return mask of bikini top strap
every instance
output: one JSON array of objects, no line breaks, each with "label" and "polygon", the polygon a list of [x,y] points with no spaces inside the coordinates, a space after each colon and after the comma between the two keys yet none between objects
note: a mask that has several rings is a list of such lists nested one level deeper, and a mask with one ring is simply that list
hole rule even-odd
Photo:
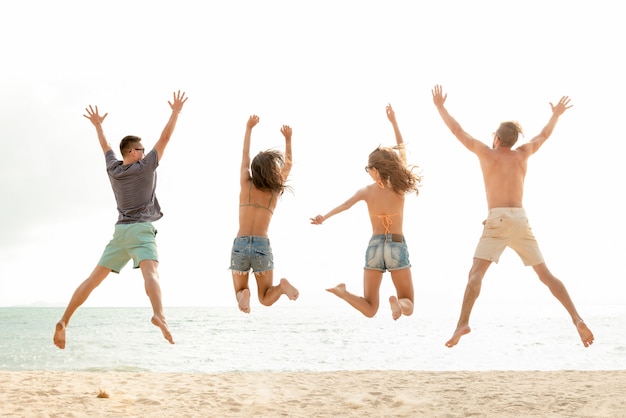
[{"label": "bikini top strap", "polygon": [[386,215],[388,214],[385,214],[381,215],[377,215],[378,218],[381,219],[383,226],[385,230],[385,234],[389,234],[391,225],[393,223],[391,219],[392,216],[396,216],[396,214]]}]

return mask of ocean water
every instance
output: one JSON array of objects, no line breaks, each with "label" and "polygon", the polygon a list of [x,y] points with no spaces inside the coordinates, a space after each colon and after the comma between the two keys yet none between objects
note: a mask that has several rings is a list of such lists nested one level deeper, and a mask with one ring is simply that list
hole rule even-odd
[{"label": "ocean water", "polygon": [[68,329],[66,350],[59,350],[52,342],[54,325],[62,313],[63,308],[0,308],[0,370],[121,371],[212,373],[251,371],[421,370],[428,371],[473,370],[619,370],[626,368],[626,306],[585,307],[585,319],[597,339],[589,349],[583,347],[573,326],[565,312],[542,312],[532,309],[505,309],[501,306],[483,310],[472,319],[472,332],[462,338],[460,344],[451,349],[443,346],[455,327],[456,314],[413,315],[394,322],[383,308],[374,319],[365,318],[348,306],[328,307],[291,306],[255,307],[250,315],[241,314],[236,307],[167,308],[168,321],[176,343],[172,346],[164,340],[159,330],[150,324],[151,310],[147,308],[78,308]]}]

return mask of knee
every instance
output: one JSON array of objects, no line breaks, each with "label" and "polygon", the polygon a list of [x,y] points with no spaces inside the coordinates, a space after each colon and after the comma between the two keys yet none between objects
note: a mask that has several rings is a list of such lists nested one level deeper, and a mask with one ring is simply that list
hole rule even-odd
[{"label": "knee", "polygon": [[377,312],[377,310],[372,309],[370,310],[364,311],[363,314],[365,316],[368,318],[373,318]]},{"label": "knee", "polygon": [[150,273],[144,275],[144,282],[149,285],[157,283],[158,285],[159,281],[159,277],[157,273],[151,274]]},{"label": "knee", "polygon": [[469,273],[468,278],[468,286],[481,286],[482,280],[484,276],[484,272],[479,271],[475,269],[471,269]]},{"label": "knee", "polygon": [[378,310],[379,306],[378,305],[370,304],[370,306],[366,309],[363,310],[362,314],[368,318],[373,318],[376,314]]},{"label": "knee", "polygon": [[544,274],[539,275],[539,278],[542,283],[549,287],[556,285],[562,284],[562,282],[557,278],[549,272]]}]

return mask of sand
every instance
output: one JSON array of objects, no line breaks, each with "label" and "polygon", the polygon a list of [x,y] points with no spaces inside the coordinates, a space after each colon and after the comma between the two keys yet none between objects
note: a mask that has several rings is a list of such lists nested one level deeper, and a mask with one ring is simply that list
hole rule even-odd
[{"label": "sand", "polygon": [[[5,417],[626,417],[626,375],[626,371],[547,371],[432,372],[412,371],[355,371],[321,372],[196,374],[180,373],[90,372],[63,372],[41,371],[12,372],[0,371],[0,416]],[[97,397],[101,391],[109,397]]]}]

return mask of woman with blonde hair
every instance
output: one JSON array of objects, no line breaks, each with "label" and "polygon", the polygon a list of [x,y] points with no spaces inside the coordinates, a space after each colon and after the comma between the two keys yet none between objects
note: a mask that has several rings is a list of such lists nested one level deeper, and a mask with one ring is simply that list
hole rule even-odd
[{"label": "woman with blonde hair", "polygon": [[319,225],[329,218],[352,207],[356,203],[362,200],[366,202],[372,227],[372,235],[366,252],[364,271],[364,296],[360,297],[347,291],[344,282],[326,290],[344,300],[367,317],[372,317],[377,313],[379,306],[379,291],[383,273],[389,270],[397,294],[389,297],[392,317],[395,321],[403,315],[409,316],[413,313],[414,295],[407,244],[403,232],[403,217],[405,194],[413,192],[418,195],[418,188],[421,184],[421,177],[415,172],[416,166],[407,166],[406,153],[393,109],[390,104],[386,108],[386,114],[392,125],[397,143],[395,147],[379,147],[370,153],[365,169],[374,182],[356,191],[354,195],[325,215],[318,215],[310,220],[312,224]]}]

